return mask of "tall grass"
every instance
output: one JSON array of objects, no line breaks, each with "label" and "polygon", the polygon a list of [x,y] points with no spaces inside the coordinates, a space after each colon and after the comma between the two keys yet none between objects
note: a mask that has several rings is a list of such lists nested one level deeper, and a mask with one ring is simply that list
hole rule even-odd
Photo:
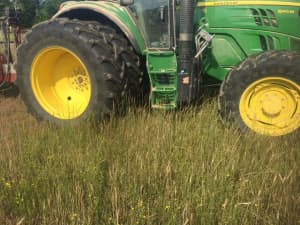
[{"label": "tall grass", "polygon": [[[129,112],[125,117],[113,118],[98,126],[92,123],[87,123],[75,128],[55,128],[43,123],[38,123],[24,112],[24,107],[16,106],[21,103],[17,100],[7,109],[2,111],[0,122],[0,224],[14,224],[43,225],[60,224],[65,225],[120,224],[173,224],[183,225],[194,224],[228,224],[232,225],[249,224],[284,224],[289,225],[300,224],[300,148],[299,133],[281,138],[267,138],[252,134],[242,135],[233,129],[223,127],[218,119],[215,101],[209,101],[198,107],[188,109],[184,112],[173,113],[147,112],[145,110]],[[0,101],[0,110],[4,103]]]}]

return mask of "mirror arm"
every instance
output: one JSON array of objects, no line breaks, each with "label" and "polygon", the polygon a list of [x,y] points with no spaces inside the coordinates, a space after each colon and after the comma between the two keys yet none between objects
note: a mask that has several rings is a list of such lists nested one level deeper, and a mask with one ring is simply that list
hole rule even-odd
[{"label": "mirror arm", "polygon": [[123,6],[129,6],[134,4],[134,0],[120,0],[120,5]]}]

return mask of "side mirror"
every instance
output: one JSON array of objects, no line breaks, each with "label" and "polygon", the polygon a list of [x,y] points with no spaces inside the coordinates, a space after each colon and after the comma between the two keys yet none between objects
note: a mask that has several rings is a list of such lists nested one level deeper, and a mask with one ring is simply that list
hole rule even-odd
[{"label": "side mirror", "polygon": [[123,6],[129,6],[134,4],[134,0],[120,0],[120,5]]}]

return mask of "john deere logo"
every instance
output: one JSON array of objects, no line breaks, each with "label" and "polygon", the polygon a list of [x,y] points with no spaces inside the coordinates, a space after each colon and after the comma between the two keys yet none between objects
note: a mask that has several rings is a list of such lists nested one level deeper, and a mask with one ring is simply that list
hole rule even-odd
[{"label": "john deere logo", "polygon": [[281,14],[295,14],[295,11],[293,10],[279,9],[278,8],[278,13]]}]

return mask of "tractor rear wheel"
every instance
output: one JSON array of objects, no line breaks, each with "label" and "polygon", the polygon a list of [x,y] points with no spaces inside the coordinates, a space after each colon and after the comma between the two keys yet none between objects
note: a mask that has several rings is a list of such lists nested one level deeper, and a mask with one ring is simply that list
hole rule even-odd
[{"label": "tractor rear wheel", "polygon": [[136,53],[125,37],[112,27],[98,22],[99,21],[81,21],[84,23],[91,29],[98,33],[98,38],[104,41],[108,45],[112,47],[114,51],[114,55],[115,59],[121,60],[122,64],[122,71],[124,74],[127,86],[127,93],[130,98],[135,101],[139,103],[144,101],[148,95],[149,90],[146,85],[148,81],[146,79],[143,72],[146,68],[143,68],[144,63],[142,63],[140,56]]},{"label": "tractor rear wheel", "polygon": [[121,62],[114,58],[114,50],[103,41],[98,39],[98,34],[93,30],[83,25],[80,21],[76,22],[65,19],[56,19],[36,25],[31,32],[27,34],[23,43],[18,50],[16,67],[18,76],[17,83],[20,88],[21,95],[28,109],[35,117],[61,125],[79,122],[93,116],[98,120],[111,113],[114,107],[125,93],[125,86],[124,77],[121,70]]},{"label": "tractor rear wheel", "polygon": [[300,54],[283,51],[269,51],[251,57],[247,59],[236,68],[232,70],[222,84],[219,99],[219,108],[221,116],[224,121],[229,121],[236,124],[243,130],[251,130],[262,135],[273,136],[280,136],[289,134],[299,129],[300,125]]}]

